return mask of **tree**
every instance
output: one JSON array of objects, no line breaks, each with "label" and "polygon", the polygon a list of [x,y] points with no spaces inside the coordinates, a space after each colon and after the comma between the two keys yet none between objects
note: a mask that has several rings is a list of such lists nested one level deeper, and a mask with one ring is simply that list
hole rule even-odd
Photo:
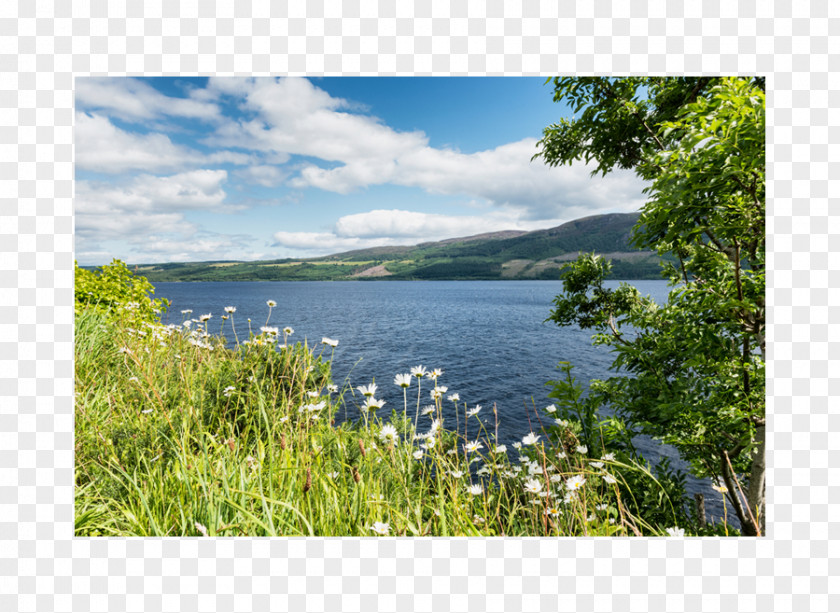
[{"label": "tree", "polygon": [[575,324],[596,331],[594,342],[612,347],[616,375],[602,383],[612,407],[640,431],[674,445],[698,475],[717,479],[737,513],[745,535],[762,535],[765,524],[765,137],[764,80],[740,78],[554,78],[554,99],[568,101],[579,117],[546,127],[536,155],[552,166],[583,160],[596,163],[593,175],[604,175],[615,168],[632,169],[647,182],[648,199],[633,233],[634,246],[672,255],[676,264],[665,264],[662,272],[672,285],[667,302],[661,306],[624,283],[609,289],[604,283],[610,264],[594,254],[583,256],[563,272],[564,293],[556,298],[550,320],[562,326]]}]

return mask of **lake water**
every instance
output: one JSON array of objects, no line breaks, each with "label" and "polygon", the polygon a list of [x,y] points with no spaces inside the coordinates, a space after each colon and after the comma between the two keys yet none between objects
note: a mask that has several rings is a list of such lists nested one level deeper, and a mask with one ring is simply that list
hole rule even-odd
[{"label": "lake water", "polygon": [[[167,297],[172,303],[163,323],[180,323],[182,309],[192,309],[191,318],[210,312],[209,332],[219,333],[225,306],[236,306],[234,320],[240,340],[247,339],[249,317],[255,333],[266,323],[268,299],[276,302],[268,325],[295,329],[289,341],[304,341],[320,348],[322,336],[338,340],[332,366],[333,381],[340,387],[348,378],[353,387],[377,382],[377,397],[387,401],[381,416],[403,407],[402,389],[393,384],[394,376],[420,365],[445,371],[438,384],[449,388],[447,394],[458,393],[462,403],[483,405],[490,432],[494,429],[492,410],[494,403],[498,409],[500,442],[510,444],[534,429],[534,406],[540,409],[551,403],[545,383],[560,376],[556,363],[569,360],[575,367],[572,374],[584,385],[592,378],[607,378],[612,358],[608,348],[591,346],[591,332],[547,322],[555,296],[563,290],[560,281],[363,281],[354,282],[262,282],[156,283],[155,297]],[[673,449],[643,437],[637,442],[640,452],[653,463],[663,456],[671,457],[673,466],[686,468]],[[704,492],[708,515],[722,516],[721,496],[709,487],[709,481],[688,478],[689,493]],[[640,292],[664,303],[668,290],[665,281],[632,281]],[[431,382],[424,380],[421,406],[430,403]],[[409,391],[409,408],[416,406],[417,389],[414,381]],[[225,336],[233,341],[229,320],[225,325]]]}]

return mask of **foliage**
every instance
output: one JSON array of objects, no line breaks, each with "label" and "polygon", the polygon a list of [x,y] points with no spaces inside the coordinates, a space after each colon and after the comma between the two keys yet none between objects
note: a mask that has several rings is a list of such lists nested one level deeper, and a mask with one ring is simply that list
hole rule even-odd
[{"label": "foliage", "polygon": [[596,331],[595,343],[608,345],[615,353],[614,370],[624,373],[603,383],[605,395],[617,412],[641,431],[676,446],[698,475],[722,480],[746,534],[763,534],[765,517],[764,486],[765,229],[764,174],[764,83],[742,78],[555,78],[555,100],[568,100],[580,117],[547,127],[538,155],[551,165],[595,160],[595,174],[628,167],[650,182],[646,190],[650,197],[634,230],[634,245],[674,256],[663,272],[673,287],[666,304],[659,306],[624,283],[611,290],[603,284],[611,265],[593,254],[582,257],[563,274],[564,294],[557,297],[551,319],[561,326],[576,324]]},{"label": "foliage", "polygon": [[165,299],[151,299],[150,294],[154,295],[154,287],[145,277],[133,275],[122,261],[116,259],[110,264],[93,271],[81,268],[76,263],[75,270],[75,312],[77,316],[88,306],[100,312],[128,311],[134,321],[153,321],[160,312],[166,310],[169,302]]}]

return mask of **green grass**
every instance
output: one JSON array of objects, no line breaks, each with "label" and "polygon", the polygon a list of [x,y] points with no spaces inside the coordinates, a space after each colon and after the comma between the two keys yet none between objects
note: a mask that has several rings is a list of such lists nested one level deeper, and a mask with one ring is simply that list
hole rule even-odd
[{"label": "green grass", "polygon": [[[374,526],[393,536],[608,536],[661,535],[668,527],[684,524],[678,501],[672,503],[645,465],[627,460],[602,459],[603,467],[592,466],[604,450],[578,453],[575,425],[547,427],[536,443],[520,448],[522,461],[495,450],[495,422],[488,432],[487,416],[495,417],[491,407],[469,416],[466,403],[430,394],[438,382],[413,376],[401,407],[363,411],[361,420],[335,422],[350,406],[363,407],[363,393],[346,382],[338,389],[330,379],[330,346],[295,344],[282,333],[260,332],[230,351],[222,340],[204,334],[201,322],[167,326],[133,317],[130,309],[117,308],[108,313],[81,306],[76,317],[75,528],[76,536],[208,536],[375,536]],[[660,494],[654,519],[632,492],[641,483]],[[419,416],[417,433],[412,422],[427,400],[431,401],[429,414]],[[567,486],[569,478],[585,478],[583,487],[572,492]],[[467,453],[466,442],[480,442],[481,449]],[[443,419],[443,407],[456,412],[457,419]],[[234,316],[225,329],[233,336]],[[470,492],[470,486],[482,485],[482,492]],[[235,338],[249,338],[240,327]],[[432,441],[423,436],[437,427]],[[275,349],[284,340],[286,349]]]}]

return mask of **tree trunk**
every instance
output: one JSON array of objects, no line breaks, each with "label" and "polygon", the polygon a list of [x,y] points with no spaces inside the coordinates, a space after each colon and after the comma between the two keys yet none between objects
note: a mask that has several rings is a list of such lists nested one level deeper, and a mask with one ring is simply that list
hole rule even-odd
[{"label": "tree trunk", "polygon": [[748,498],[747,503],[757,521],[757,535],[765,535],[766,525],[766,511],[765,506],[766,500],[765,481],[766,475],[765,424],[756,427],[756,446],[753,452],[753,459],[749,481]]}]

